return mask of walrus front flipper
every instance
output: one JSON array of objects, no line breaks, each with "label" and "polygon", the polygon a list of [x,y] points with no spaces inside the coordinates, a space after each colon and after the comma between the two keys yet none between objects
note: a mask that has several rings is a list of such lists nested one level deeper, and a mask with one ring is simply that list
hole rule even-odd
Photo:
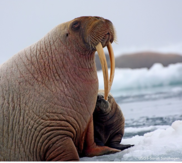
[{"label": "walrus front flipper", "polygon": [[64,138],[60,138],[59,141],[55,141],[55,142],[52,141],[46,152],[45,156],[44,161],[79,161],[79,158],[77,150],[74,144],[72,139],[68,137],[62,137]]},{"label": "walrus front flipper", "polygon": [[106,146],[100,146],[95,143],[94,138],[93,120],[93,118],[92,116],[88,126],[85,139],[85,143],[83,153],[82,155],[85,156],[89,157],[98,156],[106,154],[110,154],[118,152],[120,152],[120,150],[115,148],[113,148]]},{"label": "walrus front flipper", "polygon": [[125,150],[126,149],[134,146],[135,145],[125,144],[126,145],[122,144],[111,144],[107,146],[109,146],[109,147],[121,150]]},{"label": "walrus front flipper", "polygon": [[99,156],[107,154],[111,154],[115,153],[120,152],[120,150],[113,148],[112,148],[105,146],[98,146],[96,145],[92,147],[84,151],[86,152],[84,153],[86,157],[87,156],[88,157]]}]

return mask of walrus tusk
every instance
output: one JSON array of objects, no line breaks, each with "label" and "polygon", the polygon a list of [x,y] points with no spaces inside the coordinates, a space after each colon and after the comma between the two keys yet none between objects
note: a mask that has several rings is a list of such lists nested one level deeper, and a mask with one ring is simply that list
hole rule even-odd
[{"label": "walrus tusk", "polygon": [[113,82],[115,70],[115,59],[113,49],[111,44],[109,41],[109,44],[107,46],[108,52],[109,50],[110,62],[110,76],[109,83],[108,83],[109,85],[108,88],[109,86],[108,91],[109,93]]},{"label": "walrus tusk", "polygon": [[102,44],[99,42],[100,43],[96,46],[96,50],[97,50],[100,61],[102,67],[104,82],[104,99],[107,100],[108,98],[109,91],[108,76],[108,69],[106,59],[105,54],[103,50]]}]

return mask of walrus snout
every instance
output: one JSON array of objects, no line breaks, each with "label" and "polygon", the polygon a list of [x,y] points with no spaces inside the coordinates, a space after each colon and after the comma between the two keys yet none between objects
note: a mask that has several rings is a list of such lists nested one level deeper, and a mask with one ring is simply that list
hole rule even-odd
[{"label": "walrus snout", "polygon": [[105,113],[110,111],[110,109],[109,102],[105,100],[103,95],[99,94],[98,93],[97,100],[95,111],[102,113]]},{"label": "walrus snout", "polygon": [[97,24],[97,26],[99,26],[99,22],[103,27],[100,29],[104,28],[108,28],[103,30],[102,34],[98,35],[98,37],[97,42],[99,42],[94,44],[96,45],[92,46],[95,48],[98,43],[101,42],[103,48],[107,46],[108,46],[109,43],[113,43],[114,40],[116,36],[115,37],[115,33],[113,25],[111,21],[110,20],[99,17],[95,17],[100,20]]},{"label": "walrus snout", "polygon": [[106,47],[109,43],[109,42],[112,43],[113,41],[113,37],[110,33],[109,31],[102,39],[101,41],[102,47]]},{"label": "walrus snout", "polygon": [[95,16],[97,17],[92,17],[90,20],[91,23],[88,24],[90,24],[90,28],[88,28],[85,40],[93,50],[96,50],[96,46],[97,46],[99,42],[101,43],[103,48],[107,46],[110,43],[114,43],[112,42],[116,39],[115,32],[112,22],[110,20],[102,18],[103,17],[99,17]]}]

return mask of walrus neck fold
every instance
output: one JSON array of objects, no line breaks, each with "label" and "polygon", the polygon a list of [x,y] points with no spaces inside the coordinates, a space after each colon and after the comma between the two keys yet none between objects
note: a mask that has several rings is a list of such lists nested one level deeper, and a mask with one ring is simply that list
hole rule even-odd
[{"label": "walrus neck fold", "polygon": [[105,121],[109,120],[104,118],[107,117],[111,112],[112,110],[110,105],[107,110],[105,110],[99,109],[98,111],[96,106],[95,110],[93,114],[94,114],[94,117],[98,117],[96,118],[102,121],[103,121],[107,120]]},{"label": "walrus neck fold", "polygon": [[100,116],[105,116],[111,112],[111,109],[109,105],[108,109],[104,110],[100,109],[100,111],[94,111],[98,113],[95,113]]}]

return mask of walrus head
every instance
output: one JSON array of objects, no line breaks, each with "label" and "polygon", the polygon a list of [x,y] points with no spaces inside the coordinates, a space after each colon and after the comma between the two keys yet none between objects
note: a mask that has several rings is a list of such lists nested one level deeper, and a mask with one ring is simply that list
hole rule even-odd
[{"label": "walrus head", "polygon": [[[108,20],[100,17],[80,17],[76,18],[69,22],[65,23],[64,29],[62,29],[62,31],[64,30],[65,32],[63,37],[69,48],[69,45],[74,45],[74,48],[82,54],[87,54],[91,55],[95,53],[97,51],[99,56],[103,72],[104,82],[104,99],[107,100],[108,98],[109,91],[110,91],[114,76],[115,64],[114,55],[111,44],[115,39],[115,35],[114,28],[111,21]],[[109,53],[111,66],[110,77],[109,79],[108,75],[108,69],[106,60],[105,55],[103,49],[106,45],[107,46]],[[69,44],[72,42],[73,43],[74,40],[74,44]]]},{"label": "walrus head", "polygon": [[108,98],[107,102],[104,98],[104,90],[99,90],[97,97],[97,100],[94,113],[99,114],[99,115],[102,114],[104,115],[107,114],[111,111],[111,107],[110,102],[111,102],[110,100],[111,96],[109,93]]}]

